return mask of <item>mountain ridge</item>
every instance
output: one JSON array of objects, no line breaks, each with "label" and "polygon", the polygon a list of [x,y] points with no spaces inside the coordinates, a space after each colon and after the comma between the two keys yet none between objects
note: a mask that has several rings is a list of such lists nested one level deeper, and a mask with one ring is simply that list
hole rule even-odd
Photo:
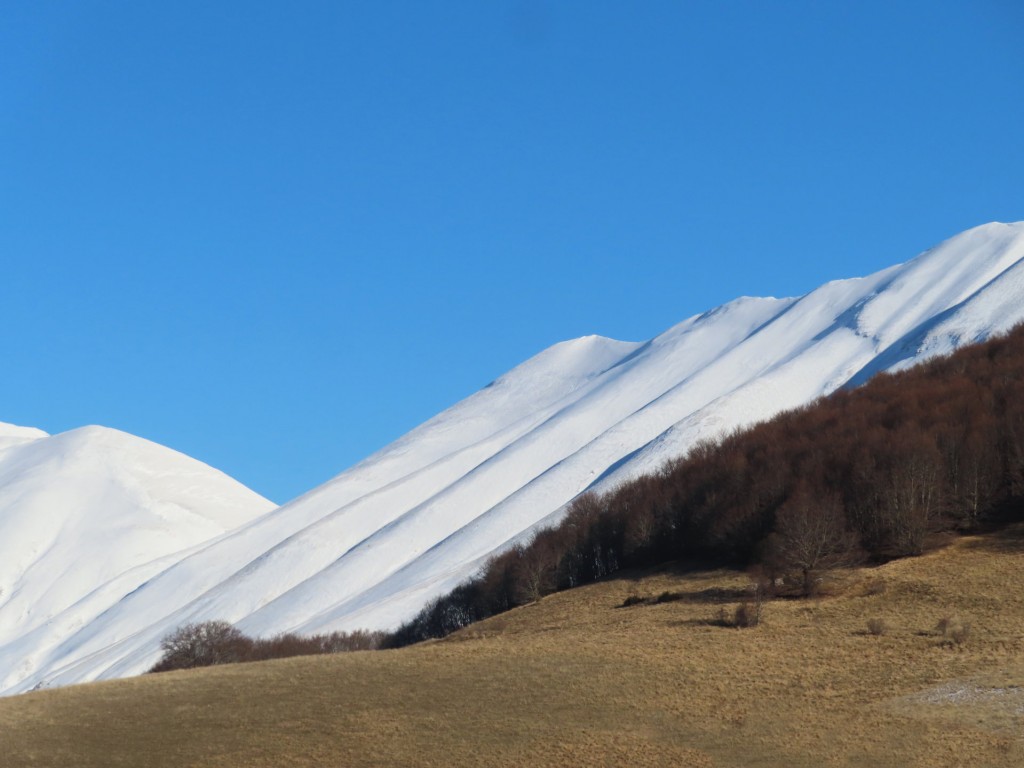
[{"label": "mountain ridge", "polygon": [[[229,620],[251,635],[393,627],[473,573],[491,555],[557,518],[581,491],[607,489],[683,453],[695,442],[796,407],[877,371],[895,369],[1003,331],[1024,319],[1024,224],[989,224],[964,232],[906,262],[864,277],[831,281],[797,298],[743,297],[684,320],[650,340],[632,343],[591,335],[553,345],[324,484],[179,558],[76,632],[50,639],[51,655],[5,688],[7,692],[141,672],[156,660],[160,638],[181,624],[210,618]],[[0,646],[0,671],[8,650]]]},{"label": "mountain ridge", "polygon": [[0,683],[5,685],[44,654],[51,638],[65,628],[75,628],[98,616],[145,581],[194,549],[272,509],[274,505],[215,469],[171,449],[108,427],[87,426],[50,436],[38,429],[1,425],[0,430],[0,542],[9,542],[0,561]]}]

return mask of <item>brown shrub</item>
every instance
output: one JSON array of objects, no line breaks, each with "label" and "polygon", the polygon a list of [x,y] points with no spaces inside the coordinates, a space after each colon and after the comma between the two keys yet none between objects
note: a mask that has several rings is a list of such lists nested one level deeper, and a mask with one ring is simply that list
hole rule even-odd
[{"label": "brown shrub", "polygon": [[743,603],[736,607],[733,617],[732,626],[739,628],[750,628],[758,626],[761,623],[763,615],[763,602],[750,602]]},{"label": "brown shrub", "polygon": [[225,621],[208,621],[184,626],[164,638],[160,644],[165,656],[149,671],[158,672],[206,666],[362,650],[375,650],[381,647],[387,633],[362,630],[307,636],[285,633],[269,638],[251,639]]},{"label": "brown shrub", "polygon": [[941,635],[940,644],[947,646],[959,646],[964,644],[970,636],[971,630],[971,623],[963,621],[956,617],[946,616],[939,620],[936,626],[936,631]]},{"label": "brown shrub", "polygon": [[685,595],[679,592],[664,591],[655,598],[655,603],[659,604],[663,603],[672,602],[684,599]]},{"label": "brown shrub", "polygon": [[867,621],[867,629],[870,634],[876,636],[881,636],[887,634],[889,630],[888,623],[882,618],[872,618]]},{"label": "brown shrub", "polygon": [[757,626],[762,622],[764,614],[765,593],[759,584],[755,583],[748,588],[751,598],[737,605],[730,616],[726,607],[722,606],[719,610],[717,623],[721,626],[728,626],[738,628],[752,628]]},{"label": "brown shrub", "polygon": [[885,593],[887,588],[885,580],[878,578],[869,581],[864,584],[863,592],[865,596],[877,596]]}]

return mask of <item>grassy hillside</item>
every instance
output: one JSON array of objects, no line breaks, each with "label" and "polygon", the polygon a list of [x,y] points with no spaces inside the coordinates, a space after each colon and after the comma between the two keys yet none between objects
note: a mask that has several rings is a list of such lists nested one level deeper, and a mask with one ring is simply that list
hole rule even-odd
[{"label": "grassy hillside", "polygon": [[[42,692],[0,700],[0,762],[5,766],[443,766],[452,765],[935,766],[1024,764],[1021,730],[1024,703],[1024,527],[997,534],[959,539],[944,550],[871,569],[842,573],[820,599],[771,601],[760,626],[741,630],[718,625],[718,610],[742,597],[747,579],[735,572],[657,573],[612,580],[548,597],[437,641],[394,651],[355,653],[202,669]],[[673,591],[676,601],[620,607],[629,595],[654,596]],[[953,628],[968,622],[971,628],[960,644],[935,628],[947,616]],[[882,620],[889,628],[880,636],[867,631],[870,619]]]},{"label": "grassy hillside", "polygon": [[598,581],[625,568],[644,568],[669,561],[714,563],[738,567],[759,564],[767,576],[799,576],[805,593],[813,592],[821,571],[867,558],[875,563],[925,552],[937,534],[979,531],[995,521],[1024,521],[1024,325],[1007,334],[896,374],[879,374],[861,388],[846,390],[713,441],[703,441],[653,474],[635,478],[604,494],[580,494],[555,527],[537,531],[529,543],[503,551],[473,578],[428,605],[384,642],[393,647],[441,636],[550,593]]}]

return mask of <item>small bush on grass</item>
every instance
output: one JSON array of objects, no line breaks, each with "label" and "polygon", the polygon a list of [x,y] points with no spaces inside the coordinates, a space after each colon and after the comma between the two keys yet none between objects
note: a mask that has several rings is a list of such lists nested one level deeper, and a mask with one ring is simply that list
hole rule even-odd
[{"label": "small bush on grass", "polygon": [[733,626],[740,628],[750,628],[758,626],[761,623],[763,614],[763,603],[759,602],[741,603],[735,610],[733,618]]},{"label": "small bush on grass", "polygon": [[867,629],[870,634],[876,636],[882,636],[888,633],[889,629],[888,623],[882,618],[872,618],[867,621]]},{"label": "small bush on grass", "polygon": [[970,636],[971,630],[971,623],[963,621],[956,617],[946,616],[939,620],[936,626],[936,630],[941,637],[940,644],[946,646],[959,646],[964,644]]},{"label": "small bush on grass", "polygon": [[647,602],[647,598],[636,594],[631,594],[623,601],[620,607],[629,607],[640,604],[643,604]]},{"label": "small bush on grass", "polygon": [[655,601],[658,604],[676,601],[683,599],[684,595],[682,593],[669,591],[665,591],[658,595]]},{"label": "small bush on grass", "polygon": [[869,581],[864,584],[864,596],[877,596],[885,593],[887,588],[886,582],[880,578],[876,578]]},{"label": "small bush on grass", "polygon": [[748,588],[751,598],[737,605],[730,616],[728,610],[723,606],[719,611],[717,623],[722,626],[729,626],[737,628],[752,628],[758,626],[763,621],[765,598],[765,591],[761,582],[753,582]]}]

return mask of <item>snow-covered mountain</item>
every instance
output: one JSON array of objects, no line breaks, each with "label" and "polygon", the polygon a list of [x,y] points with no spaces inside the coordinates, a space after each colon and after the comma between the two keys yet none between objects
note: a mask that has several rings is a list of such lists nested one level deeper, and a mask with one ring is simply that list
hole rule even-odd
[{"label": "snow-covered mountain", "polygon": [[624,342],[593,336],[556,344],[322,486],[211,541],[144,571],[135,589],[115,602],[102,574],[92,575],[107,607],[102,614],[73,602],[45,623],[11,627],[0,640],[0,689],[9,691],[140,673],[158,659],[160,638],[185,622],[214,618],[229,620],[250,634],[392,627],[473,573],[490,555],[558,517],[566,504],[585,489],[604,489],[686,451],[695,441],[799,405],[842,386],[860,383],[877,371],[897,369],[988,337],[1024,320],[1024,223],[987,225],[967,231],[908,262],[866,277],[831,282],[800,298],[742,298],[686,320],[648,342]]},{"label": "snow-covered mountain", "polygon": [[172,450],[116,430],[92,426],[53,436],[39,430],[0,423],[0,686],[6,688],[37,670],[47,657],[49,644],[80,630],[149,579],[203,544],[273,509],[275,505],[215,469]]}]

